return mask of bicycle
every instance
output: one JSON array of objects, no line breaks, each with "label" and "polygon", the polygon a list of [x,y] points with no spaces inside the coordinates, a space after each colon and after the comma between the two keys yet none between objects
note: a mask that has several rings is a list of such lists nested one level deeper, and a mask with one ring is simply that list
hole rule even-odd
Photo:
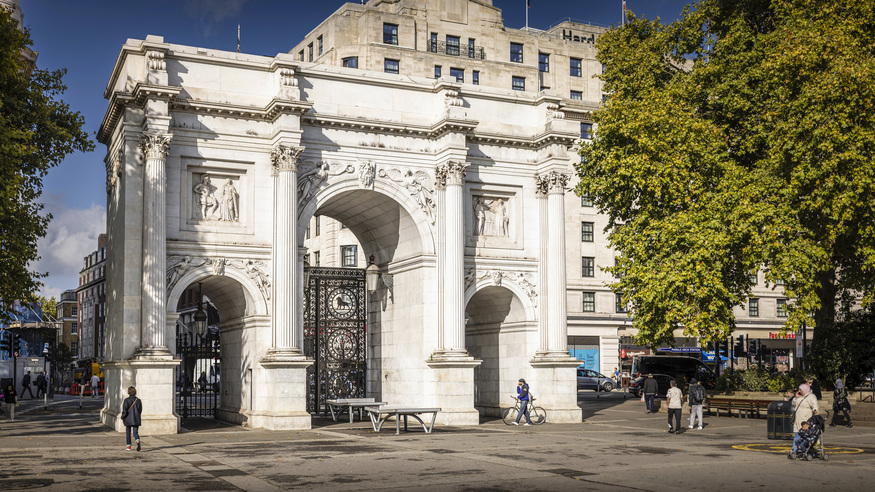
[{"label": "bicycle", "polygon": [[[534,405],[535,398],[532,398],[529,406],[529,415],[533,425],[539,425],[545,423],[547,419],[546,411],[541,407]],[[516,402],[514,407],[505,409],[502,414],[502,419],[506,425],[511,425],[516,420],[521,408],[520,400],[514,396],[511,396]]]}]

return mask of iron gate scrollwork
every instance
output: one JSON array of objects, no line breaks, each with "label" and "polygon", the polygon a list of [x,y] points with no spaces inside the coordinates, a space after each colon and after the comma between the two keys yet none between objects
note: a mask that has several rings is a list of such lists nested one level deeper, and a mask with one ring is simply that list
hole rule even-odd
[{"label": "iron gate scrollwork", "polygon": [[325,401],[329,399],[365,397],[366,376],[366,345],[367,315],[365,287],[365,271],[361,269],[343,268],[311,267],[309,271],[309,283],[305,292],[304,331],[304,353],[315,361],[308,371],[307,411],[317,413],[326,411]]},{"label": "iron gate scrollwork", "polygon": [[192,333],[181,332],[177,334],[177,354],[181,359],[177,381],[176,402],[176,412],[184,420],[195,417],[215,418],[217,405],[219,397],[221,350],[218,331],[214,326],[210,326],[202,336]]}]

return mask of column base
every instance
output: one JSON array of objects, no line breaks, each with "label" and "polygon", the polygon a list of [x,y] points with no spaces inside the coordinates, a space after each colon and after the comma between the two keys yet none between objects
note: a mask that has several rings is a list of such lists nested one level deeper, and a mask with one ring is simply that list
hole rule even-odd
[{"label": "column base", "polygon": [[480,365],[483,361],[459,352],[441,352],[439,356],[437,352],[425,363],[432,369],[432,404],[442,409],[437,416],[437,423],[443,425],[466,426],[480,425],[480,413],[474,406],[474,368]]},{"label": "column base", "polygon": [[128,386],[135,386],[137,395],[143,402],[142,424],[140,428],[140,434],[148,435],[177,434],[179,429],[179,418],[175,411],[175,393],[174,370],[180,363],[180,359],[141,354],[128,361],[113,361],[105,363],[105,405],[100,414],[101,422],[121,433],[126,429],[121,417],[123,400],[128,397]]},{"label": "column base", "polygon": [[[161,346],[155,347],[144,346],[137,349],[132,360],[173,360],[173,357],[168,347]],[[175,361],[178,365],[179,360]]]},{"label": "column base", "polygon": [[271,430],[307,430],[311,429],[311,415],[305,411],[300,412],[253,412],[248,415],[248,420],[250,427]]},{"label": "column base", "polygon": [[534,375],[529,382],[533,394],[537,399],[536,404],[544,408],[547,413],[547,421],[554,423],[582,423],[582,411],[577,402],[577,368],[581,363],[569,355],[567,351],[555,353],[547,353],[538,354],[529,361],[534,370]]},{"label": "column base", "polygon": [[264,370],[258,371],[256,393],[253,411],[248,413],[248,420],[251,427],[272,430],[305,430],[311,428],[311,416],[306,410],[307,386],[307,369],[315,361],[307,358],[297,349],[272,349],[258,361]]}]

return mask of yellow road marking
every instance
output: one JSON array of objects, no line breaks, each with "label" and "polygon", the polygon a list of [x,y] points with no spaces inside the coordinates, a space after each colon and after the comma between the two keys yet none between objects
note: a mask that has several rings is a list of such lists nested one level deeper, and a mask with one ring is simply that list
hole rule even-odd
[{"label": "yellow road marking", "polygon": [[[789,453],[793,447],[789,443],[785,445],[756,443],[754,444],[740,444],[732,446],[733,449],[774,453]],[[864,452],[863,449],[847,447],[834,447],[824,446],[824,454],[859,454]]]}]

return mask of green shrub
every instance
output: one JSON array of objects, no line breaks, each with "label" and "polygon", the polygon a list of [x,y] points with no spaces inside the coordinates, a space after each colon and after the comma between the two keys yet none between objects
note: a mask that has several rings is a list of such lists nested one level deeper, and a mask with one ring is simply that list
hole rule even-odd
[{"label": "green shrub", "polygon": [[754,369],[752,370],[745,371],[741,378],[741,386],[743,390],[756,392],[766,390],[769,382],[770,376],[767,370],[761,369]]}]

